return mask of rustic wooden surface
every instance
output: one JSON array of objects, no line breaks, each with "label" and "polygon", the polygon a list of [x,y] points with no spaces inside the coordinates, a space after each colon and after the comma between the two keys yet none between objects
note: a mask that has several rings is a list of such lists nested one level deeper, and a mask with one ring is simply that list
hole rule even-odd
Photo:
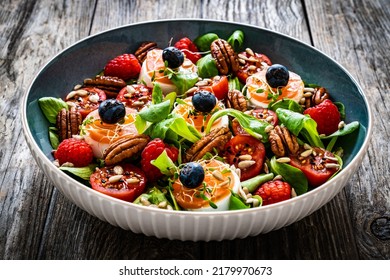
[{"label": "rustic wooden surface", "polygon": [[[186,0],[130,0],[126,1],[114,0],[62,1],[40,0],[3,0],[0,9],[0,190],[0,259],[390,259],[390,197],[389,172],[390,74],[390,2],[386,0],[324,0],[263,0]],[[39,68],[58,52],[80,39],[104,30],[126,24],[143,21],[169,18],[207,18],[247,23],[281,32],[313,45],[341,63],[357,80],[365,91],[372,106],[375,122],[374,134],[370,147],[361,167],[339,195],[322,208],[299,222],[274,232],[240,240],[216,242],[186,242],[162,240],[122,230],[92,217],[65,199],[53,186],[35,164],[23,137],[19,107],[21,97]]]}]

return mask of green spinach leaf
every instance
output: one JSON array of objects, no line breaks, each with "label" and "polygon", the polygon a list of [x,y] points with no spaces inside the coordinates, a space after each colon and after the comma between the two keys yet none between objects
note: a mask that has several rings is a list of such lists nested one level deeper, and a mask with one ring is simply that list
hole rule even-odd
[{"label": "green spinach leaf", "polygon": [[219,38],[217,34],[213,33],[207,33],[205,34],[200,36],[195,39],[194,42],[199,50],[203,52],[209,51],[210,50],[210,46],[213,41]]}]

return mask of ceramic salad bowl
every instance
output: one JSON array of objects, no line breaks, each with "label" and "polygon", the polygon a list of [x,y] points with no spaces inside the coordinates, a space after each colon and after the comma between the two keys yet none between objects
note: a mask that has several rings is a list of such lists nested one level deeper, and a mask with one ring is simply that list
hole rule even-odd
[{"label": "ceramic salad bowl", "polygon": [[[92,215],[115,226],[138,233],[163,238],[183,240],[203,241],[243,238],[275,230],[293,223],[305,217],[318,209],[331,200],[346,184],[350,178],[357,170],[367,149],[372,128],[372,117],[367,99],[359,86],[350,74],[341,66],[326,55],[312,47],[297,40],[279,33],[249,25],[217,21],[199,20],[163,20],[132,24],[109,30],[86,38],[69,47],[50,60],[38,73],[23,98],[22,114],[24,133],[30,150],[38,165],[61,193],[78,206]],[[62,98],[70,89],[84,80],[97,74],[109,60],[123,53],[133,53],[143,41],[153,41],[160,45],[169,45],[170,39],[174,41],[184,37],[195,38],[208,32],[216,33],[222,38],[226,38],[236,30],[241,30],[245,35],[245,46],[263,52],[275,63],[282,64],[301,76],[304,81],[322,85],[332,92],[334,100],[345,105],[346,124],[357,120],[360,125],[356,131],[339,139],[338,144],[344,148],[343,169],[334,177],[322,185],[308,192],[288,200],[270,205],[241,210],[213,212],[199,212],[168,210],[142,206],[116,199],[98,192],[81,183],[56,167],[53,163],[52,147],[49,140],[48,131],[49,124],[38,104],[39,99],[47,96]]]}]

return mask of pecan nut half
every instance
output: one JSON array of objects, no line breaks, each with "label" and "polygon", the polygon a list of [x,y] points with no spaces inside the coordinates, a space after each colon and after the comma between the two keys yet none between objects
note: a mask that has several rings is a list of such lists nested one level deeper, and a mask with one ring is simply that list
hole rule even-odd
[{"label": "pecan nut half", "polygon": [[222,39],[217,39],[211,43],[211,54],[214,59],[215,59],[217,66],[218,69],[221,74],[226,75],[231,71],[234,73],[238,71],[239,67],[239,64],[237,55],[231,46],[228,42]]},{"label": "pecan nut half", "polygon": [[82,118],[81,114],[77,111],[75,110],[71,110],[69,111],[64,108],[60,110],[60,111],[57,115],[56,122],[56,126],[58,130],[59,141],[61,142],[66,139],[70,138],[74,135],[75,135],[79,134],[80,130],[80,126],[82,122]]},{"label": "pecan nut half", "polygon": [[291,133],[286,127],[277,125],[269,133],[269,140],[272,152],[276,155],[276,156],[281,157],[285,156],[289,154],[296,154],[299,150],[299,144],[298,144],[296,136]]},{"label": "pecan nut half", "polygon": [[330,96],[326,88],[322,87],[316,87],[318,88],[311,89],[311,94],[307,94],[307,97],[305,97],[304,107],[307,108],[314,106],[315,106],[321,103],[325,100],[330,98]]},{"label": "pecan nut half", "polygon": [[97,76],[94,78],[88,78],[84,80],[84,85],[87,86],[91,86],[96,87],[104,91],[106,94],[108,98],[116,98],[120,90],[126,86],[126,82],[122,79],[116,77],[106,76]]},{"label": "pecan nut half", "polygon": [[247,110],[247,101],[242,92],[238,90],[234,89],[235,90],[229,90],[227,95],[226,104],[228,108],[232,108],[243,112]]},{"label": "pecan nut half", "polygon": [[137,156],[140,154],[150,140],[149,136],[141,134],[133,134],[129,135],[125,135],[119,138],[110,144],[108,148],[104,152],[103,157],[105,161],[105,164],[110,165],[116,164],[120,162],[125,159]]},{"label": "pecan nut half", "polygon": [[185,162],[196,161],[202,159],[208,152],[212,152],[215,150],[219,153],[232,136],[232,135],[228,127],[224,127],[222,128],[214,129],[208,134],[203,137],[192,145],[186,152],[184,158]]},{"label": "pecan nut half", "polygon": [[134,54],[140,63],[142,64],[146,58],[147,52],[149,52],[151,50],[156,48],[157,47],[157,43],[155,42],[143,42],[140,46],[136,51]]}]

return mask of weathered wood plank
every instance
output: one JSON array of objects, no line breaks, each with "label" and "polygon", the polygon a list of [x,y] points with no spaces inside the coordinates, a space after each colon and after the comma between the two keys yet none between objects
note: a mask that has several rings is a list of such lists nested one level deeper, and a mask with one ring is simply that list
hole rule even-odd
[{"label": "weathered wood plank", "polygon": [[2,5],[0,16],[2,35],[0,43],[0,78],[3,91],[0,96],[0,141],[1,145],[0,158],[0,217],[0,259],[33,259],[38,258],[38,253],[50,203],[53,187],[34,163],[23,137],[19,112],[19,106],[21,95],[26,89],[39,68],[58,52],[77,40],[88,35],[93,9],[84,7],[93,7],[95,2],[87,1],[62,2],[54,3],[50,1],[8,1]]},{"label": "weathered wood plank", "polygon": [[358,81],[365,92],[372,107],[375,123],[371,145],[361,167],[345,189],[360,257],[364,259],[390,259],[390,186],[388,182],[390,145],[388,141],[390,137],[389,124],[390,120],[389,107],[390,102],[389,89],[390,57],[388,53],[390,42],[390,2],[385,0],[363,1],[329,1],[320,4],[316,1],[311,0],[306,3],[314,45],[341,63]]}]

